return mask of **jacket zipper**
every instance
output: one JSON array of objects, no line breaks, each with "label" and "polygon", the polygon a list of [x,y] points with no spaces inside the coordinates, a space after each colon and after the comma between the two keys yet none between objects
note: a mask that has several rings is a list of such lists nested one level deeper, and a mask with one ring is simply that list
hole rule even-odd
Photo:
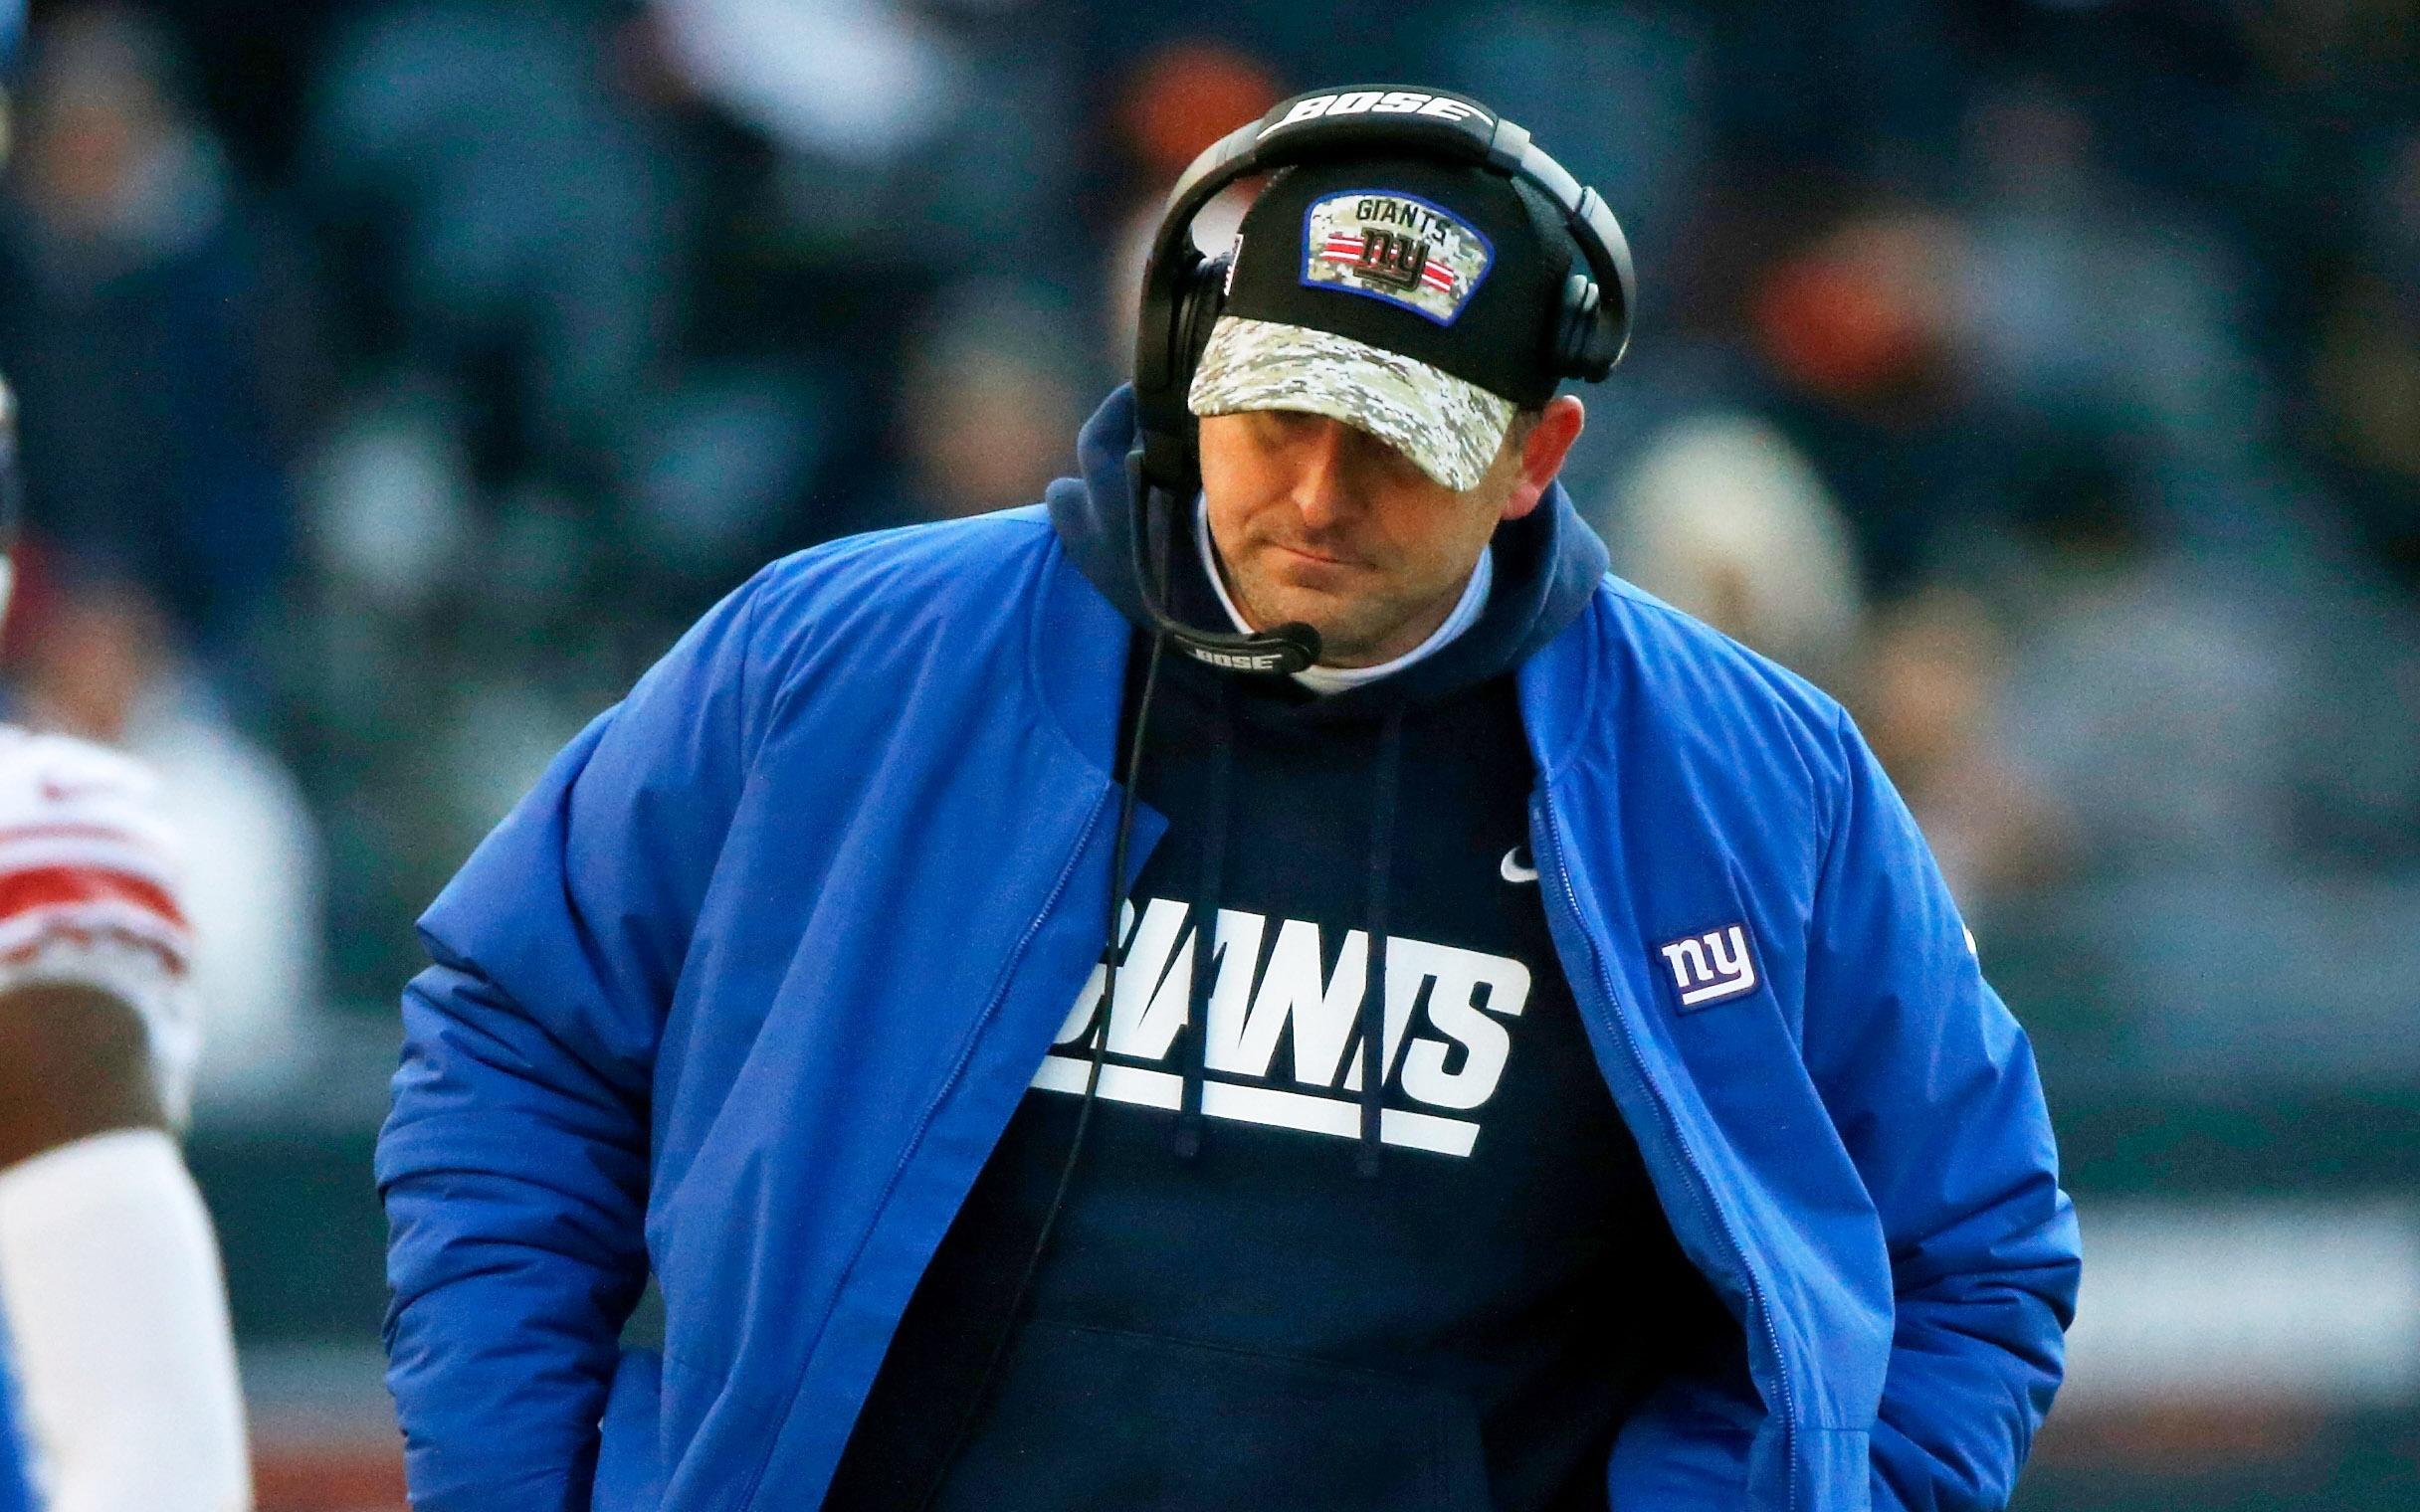
[{"label": "jacket zipper", "polygon": [[1624,1015],[1600,949],[1586,927],[1571,880],[1558,825],[1554,821],[1551,804],[1541,799],[1554,871],[1571,918],[1581,938],[1588,941],[1594,984],[1602,996],[1603,1016],[1612,1028],[1650,1102],[1654,1105],[1671,1146],[1680,1154],[1696,1209],[1726,1245],[1747,1289],[1751,1307],[1764,1332],[1774,1364],[1785,1435],[1793,1442],[1793,1451],[1784,1455],[1784,1509],[1797,1506],[1794,1442],[1797,1435],[1796,1418],[1786,1363],[1769,1305],[1745,1252],[1709,1191],[1701,1166],[1680,1124],[1651,1077]]},{"label": "jacket zipper", "polygon": [[[1097,799],[1075,847],[1038,913],[1029,922],[1011,949],[995,989],[980,1011],[941,1087],[921,1115],[875,1208],[876,1222],[888,1207],[899,1182],[921,1147],[932,1120],[963,1077],[967,1065],[1007,993],[1031,941],[1056,911],[1081,858],[1087,852],[1115,787],[1114,781]],[[822,1340],[823,1332],[840,1306],[847,1284],[836,1290],[807,1348],[805,1365],[785,1400],[781,1415],[738,1499],[731,1504],[743,1512],[752,1512],[765,1474]],[[847,1267],[852,1272],[875,1226],[869,1223]],[[1122,896],[1124,878],[1111,878],[1111,886]]]}]

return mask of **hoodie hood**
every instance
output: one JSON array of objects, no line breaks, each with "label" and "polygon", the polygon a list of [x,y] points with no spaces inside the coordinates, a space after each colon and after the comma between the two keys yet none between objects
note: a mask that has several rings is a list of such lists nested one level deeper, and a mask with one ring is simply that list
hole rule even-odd
[{"label": "hoodie hood", "polygon": [[[1428,702],[1511,670],[1543,647],[1579,616],[1609,566],[1605,544],[1576,512],[1559,480],[1526,517],[1500,526],[1491,544],[1494,580],[1486,609],[1476,623],[1448,646],[1393,676],[1320,699],[1314,705],[1321,713],[1366,715],[1389,705]],[[1133,626],[1151,628],[1131,566],[1135,510],[1127,463],[1137,432],[1131,386],[1121,386],[1108,398],[1079,434],[1080,476],[1052,483],[1045,499],[1053,526],[1078,569]],[[1191,544],[1190,520],[1180,520],[1171,567],[1170,608],[1183,622],[1219,632],[1229,628]]]}]

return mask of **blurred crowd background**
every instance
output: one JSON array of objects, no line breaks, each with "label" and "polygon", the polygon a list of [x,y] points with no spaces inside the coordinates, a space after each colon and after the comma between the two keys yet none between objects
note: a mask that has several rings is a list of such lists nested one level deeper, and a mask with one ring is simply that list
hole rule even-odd
[{"label": "blurred crowd background", "polygon": [[[1169,182],[1200,147],[1295,90],[1369,78],[1444,83],[1497,103],[1609,200],[1632,235],[1643,287],[1638,333],[1565,476],[1623,572],[1846,698],[1923,821],[2003,991],[2035,1034],[2085,1222],[2089,1269],[2073,1379],[2020,1508],[2409,1508],[2420,1501],[2420,15],[2412,0],[1252,0],[1212,7],[1132,7],[1088,0],[36,0],[0,196],[0,366],[21,389],[31,532],[4,663],[9,717],[120,744],[159,765],[192,845],[212,1039],[194,1153],[224,1229],[272,1512],[396,1506],[374,1346],[382,1231],[366,1170],[419,909],[548,758],[712,600],[769,556],[840,534],[1034,500],[1127,361],[1139,252]],[[1199,237],[1222,248],[1239,207],[1221,204]]]}]

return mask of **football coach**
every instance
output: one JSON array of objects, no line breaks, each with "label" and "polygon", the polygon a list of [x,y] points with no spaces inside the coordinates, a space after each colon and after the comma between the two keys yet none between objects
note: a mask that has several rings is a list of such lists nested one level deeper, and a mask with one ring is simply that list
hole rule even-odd
[{"label": "football coach", "polygon": [[[1077,476],[1033,508],[840,541],[773,564],[723,602],[564,753],[430,908],[377,1172],[390,1220],[389,1371],[422,1511],[1559,1512],[1936,1512],[2003,1507],[2059,1381],[2080,1253],[2029,1043],[1992,991],[1917,829],[1841,708],[1808,684],[1620,581],[1554,478],[1584,420],[1564,382],[1603,378],[1627,344],[1633,273],[1613,216],[1517,126],[1463,95],[1381,86],[1301,95],[1212,147],[1174,190],[1146,272],[1136,373],[1082,430]],[[1193,212],[1245,176],[1270,175],[1226,257],[1194,250]],[[664,1304],[660,1351],[620,1337],[651,1276]]]}]

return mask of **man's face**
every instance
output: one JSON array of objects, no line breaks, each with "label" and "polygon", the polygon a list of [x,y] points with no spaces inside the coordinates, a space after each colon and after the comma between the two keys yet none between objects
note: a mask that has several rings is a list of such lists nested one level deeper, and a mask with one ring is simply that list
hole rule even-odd
[{"label": "man's face", "polygon": [[1206,417],[1199,422],[1199,451],[1209,523],[1232,597],[1256,630],[1300,620],[1320,632],[1323,665],[1377,665],[1417,648],[1449,615],[1499,523],[1530,511],[1578,430],[1578,402],[1558,399],[1534,431],[1518,423],[1482,482],[1466,493],[1449,490],[1392,448],[1358,429],[1325,417],[1276,409]]}]

